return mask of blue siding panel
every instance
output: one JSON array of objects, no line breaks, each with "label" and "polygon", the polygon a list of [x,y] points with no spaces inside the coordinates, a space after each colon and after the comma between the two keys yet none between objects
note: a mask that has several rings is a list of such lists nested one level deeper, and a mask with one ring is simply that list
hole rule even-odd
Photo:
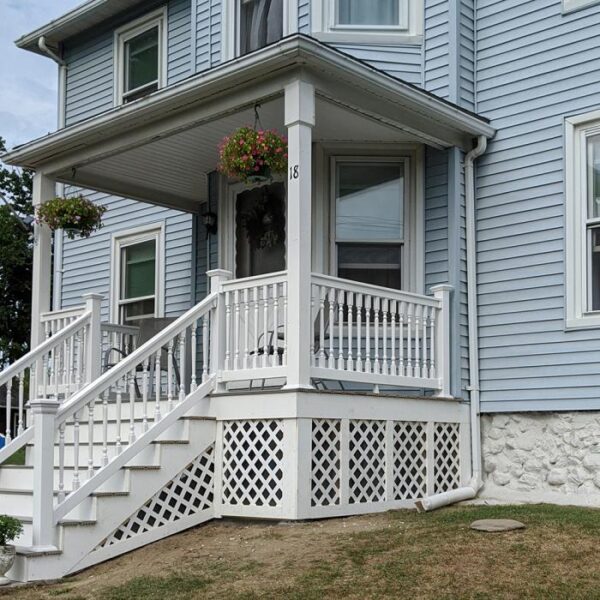
[{"label": "blue siding panel", "polygon": [[600,351],[597,331],[565,331],[564,230],[564,117],[599,108],[600,86],[597,73],[600,62],[600,47],[591,41],[600,26],[600,6],[562,16],[560,3],[541,0],[479,0],[477,16],[477,97],[479,112],[490,118],[498,131],[477,169],[478,205],[478,252],[481,384],[483,411],[555,410],[596,408],[600,407],[600,373],[597,368]]}]

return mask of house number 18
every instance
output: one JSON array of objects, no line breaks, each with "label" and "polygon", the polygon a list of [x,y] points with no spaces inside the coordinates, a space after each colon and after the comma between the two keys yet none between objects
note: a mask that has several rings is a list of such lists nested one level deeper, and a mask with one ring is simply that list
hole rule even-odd
[{"label": "house number 18", "polygon": [[297,165],[293,165],[295,166],[290,167],[290,180],[295,180],[299,179],[299,166]]}]

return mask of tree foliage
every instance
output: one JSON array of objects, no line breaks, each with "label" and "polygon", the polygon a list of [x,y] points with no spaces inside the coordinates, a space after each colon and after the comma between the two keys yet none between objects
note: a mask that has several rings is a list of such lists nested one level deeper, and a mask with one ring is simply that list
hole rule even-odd
[{"label": "tree foliage", "polygon": [[[4,201],[0,201],[0,363],[12,362],[20,357],[28,350],[30,333],[31,313],[32,245],[33,239],[33,229],[28,218],[33,214],[32,197],[32,186],[33,172],[26,170],[12,169],[0,163],[0,195]],[[4,140],[0,137],[0,154],[6,150]]]}]

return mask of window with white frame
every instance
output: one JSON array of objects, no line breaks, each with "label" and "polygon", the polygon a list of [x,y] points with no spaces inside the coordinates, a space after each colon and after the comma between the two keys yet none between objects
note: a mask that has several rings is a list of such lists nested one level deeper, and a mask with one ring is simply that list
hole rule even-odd
[{"label": "window with white frame", "polygon": [[119,323],[127,325],[137,325],[141,320],[161,316],[162,311],[163,251],[163,242],[162,227],[158,228],[137,230],[114,238],[113,255],[113,316]]},{"label": "window with white frame", "polygon": [[333,208],[335,216],[333,222],[334,253],[338,277],[396,289],[402,289],[406,279],[405,267],[406,205],[406,165],[404,159],[335,158],[333,162]]},{"label": "window with white frame", "polygon": [[166,46],[165,40],[166,34],[166,21],[165,10],[161,9],[150,14],[121,29],[117,30],[115,42],[116,46],[115,58],[116,86],[116,100],[118,104],[128,103],[141,98],[164,87]]},{"label": "window with white frame", "polygon": [[600,111],[590,114],[566,119],[566,205],[567,227],[566,235],[567,267],[566,271],[567,305],[567,327],[600,326]]},{"label": "window with white frame", "polygon": [[326,41],[368,41],[385,43],[398,41],[407,43],[418,42],[423,31],[423,0],[361,0],[313,0],[313,33]]}]

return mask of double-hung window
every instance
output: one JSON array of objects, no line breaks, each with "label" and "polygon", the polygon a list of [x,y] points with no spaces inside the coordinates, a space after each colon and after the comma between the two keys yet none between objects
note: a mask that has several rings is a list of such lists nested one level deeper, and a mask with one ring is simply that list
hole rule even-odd
[{"label": "double-hung window", "polygon": [[127,325],[137,325],[141,320],[160,316],[161,310],[162,278],[162,228],[138,231],[115,238],[113,250],[113,266],[114,270],[113,279],[113,311],[116,315],[119,323]]},{"label": "double-hung window", "polygon": [[361,28],[408,29],[408,7],[409,0],[371,0],[367,2],[363,0],[334,0],[334,27],[343,28]]},{"label": "double-hung window", "polygon": [[264,47],[279,40],[283,37],[283,20],[284,0],[239,0],[239,53],[242,55]]},{"label": "double-hung window", "polygon": [[164,86],[165,24],[165,12],[161,10],[118,30],[116,34],[116,63],[117,103],[128,103],[141,98],[159,89]]},{"label": "double-hung window", "polygon": [[600,112],[590,114],[571,118],[566,120],[566,225],[566,252],[567,266],[566,271],[567,327],[600,326]]},{"label": "double-hung window", "polygon": [[333,160],[334,232],[337,275],[342,278],[401,290],[405,280],[404,266],[405,246],[405,218],[406,162],[401,160],[337,158]]}]

